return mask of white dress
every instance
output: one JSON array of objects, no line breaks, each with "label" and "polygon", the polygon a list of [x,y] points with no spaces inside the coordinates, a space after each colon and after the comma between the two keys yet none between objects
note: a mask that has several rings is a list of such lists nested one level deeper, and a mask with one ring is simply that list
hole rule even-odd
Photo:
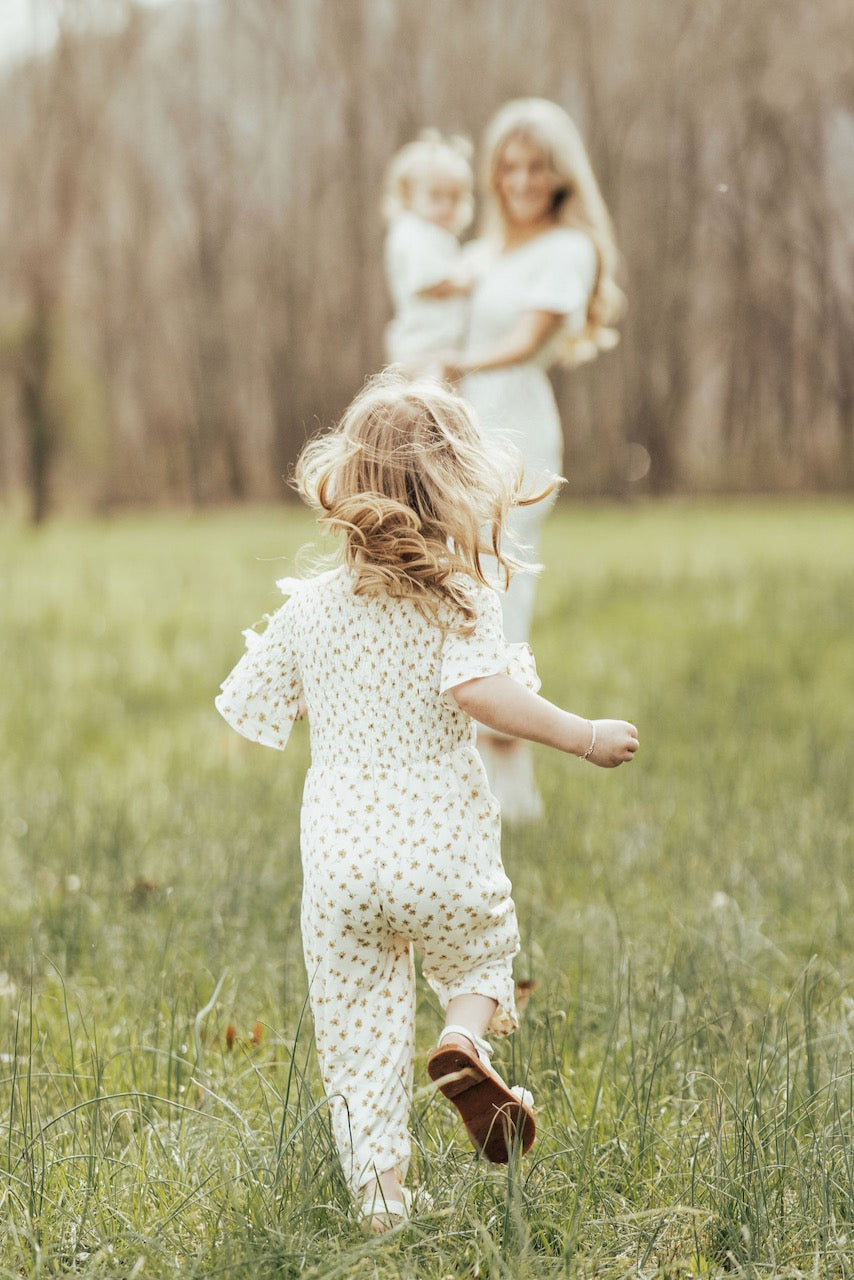
[{"label": "white dress", "polygon": [[[533,488],[550,475],[561,473],[563,450],[561,422],[547,371],[564,336],[583,330],[597,270],[596,247],[584,232],[566,228],[553,228],[511,251],[493,255],[472,293],[467,347],[475,353],[491,346],[512,330],[524,313],[538,311],[555,313],[565,317],[560,330],[531,360],[470,375],[463,380],[461,391],[475,408],[486,431],[509,437],[523,453],[528,484]],[[505,633],[509,641],[528,640],[536,581],[531,574],[518,574],[503,599]],[[517,511],[512,531],[526,547],[527,559],[536,560],[540,526],[548,508],[546,503]]]},{"label": "white dress", "polygon": [[407,211],[398,215],[390,226],[385,245],[385,270],[396,314],[386,329],[386,352],[389,363],[408,362],[443,351],[458,348],[464,339],[468,316],[468,299],[464,295],[440,299],[421,296],[423,290],[454,277],[462,262],[462,251],[458,239],[450,232]]},{"label": "white dress", "polygon": [[295,718],[307,706],[312,754],[300,813],[303,872],[302,933],[319,1058],[343,1168],[356,1189],[372,1172],[406,1166],[410,1149],[408,1129],[414,1047],[413,943],[422,955],[424,974],[444,1007],[454,995],[476,992],[497,1000],[491,1030],[506,1034],[516,1026],[511,965],[519,944],[511,887],[501,863],[499,810],[473,742],[474,725],[449,692],[467,679],[505,671],[535,690],[540,686],[530,649],[505,644],[496,592],[471,584],[478,619],[470,637],[443,630],[423,617],[410,601],[355,595],[349,572],[343,568],[306,581],[285,580],[280,586],[292,596],[273,616],[263,634],[247,633],[248,650],[224,683],[215,704],[226,720],[246,738],[283,749]]}]

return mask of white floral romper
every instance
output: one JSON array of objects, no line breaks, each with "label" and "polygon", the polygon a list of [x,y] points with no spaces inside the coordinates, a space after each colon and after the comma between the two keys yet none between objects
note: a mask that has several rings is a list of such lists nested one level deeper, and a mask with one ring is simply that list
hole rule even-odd
[{"label": "white floral romper", "polygon": [[504,642],[498,593],[471,583],[478,620],[468,637],[429,622],[410,601],[354,594],[346,567],[305,581],[285,580],[278,585],[292,597],[274,614],[262,635],[248,632],[249,649],[224,683],[215,704],[228,722],[247,738],[283,749],[295,718],[307,707],[312,751],[300,818],[303,871],[302,933],[318,1052],[338,1148],[348,1180],[357,1189],[374,1173],[408,1165],[410,1146],[407,1128],[412,1086],[415,1011],[413,943],[423,957],[423,973],[444,1007],[455,994],[480,993],[498,1001],[490,1030],[501,1035],[516,1028],[511,962],[520,945],[510,883],[501,864],[499,811],[474,745],[474,725],[448,692],[470,678],[507,672],[533,689],[540,687],[530,649]]}]

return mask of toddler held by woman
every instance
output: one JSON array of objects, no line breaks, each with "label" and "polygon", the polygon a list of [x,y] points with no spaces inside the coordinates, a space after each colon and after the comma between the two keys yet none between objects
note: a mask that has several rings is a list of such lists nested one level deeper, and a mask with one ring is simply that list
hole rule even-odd
[{"label": "toddler held by woman", "polygon": [[458,239],[473,217],[473,176],[469,161],[469,148],[463,139],[444,140],[437,131],[427,130],[397,153],[388,167],[383,210],[388,226],[385,248],[385,269],[396,314],[386,330],[386,352],[389,363],[424,364],[424,358],[463,344],[467,324],[467,297],[474,281]]}]

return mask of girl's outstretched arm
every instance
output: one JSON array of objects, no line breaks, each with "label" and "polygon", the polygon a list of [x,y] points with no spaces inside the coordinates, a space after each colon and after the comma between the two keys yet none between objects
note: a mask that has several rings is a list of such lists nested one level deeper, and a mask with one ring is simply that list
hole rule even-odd
[{"label": "girl's outstretched arm", "polygon": [[[540,743],[582,757],[603,768],[613,768],[632,759],[639,745],[637,730],[631,723],[620,720],[603,719],[592,721],[564,710],[529,690],[507,675],[491,675],[466,681],[454,687],[452,692],[459,707],[478,721],[496,732]],[[588,754],[592,741],[594,749]]]}]

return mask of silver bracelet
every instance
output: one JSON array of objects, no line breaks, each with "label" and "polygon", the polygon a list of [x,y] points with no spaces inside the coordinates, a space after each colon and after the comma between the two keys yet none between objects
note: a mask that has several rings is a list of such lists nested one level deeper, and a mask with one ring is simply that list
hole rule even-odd
[{"label": "silver bracelet", "polygon": [[586,761],[590,760],[596,745],[596,729],[595,724],[592,720],[589,721],[592,732],[592,736],[590,744],[587,750],[581,758]]}]

